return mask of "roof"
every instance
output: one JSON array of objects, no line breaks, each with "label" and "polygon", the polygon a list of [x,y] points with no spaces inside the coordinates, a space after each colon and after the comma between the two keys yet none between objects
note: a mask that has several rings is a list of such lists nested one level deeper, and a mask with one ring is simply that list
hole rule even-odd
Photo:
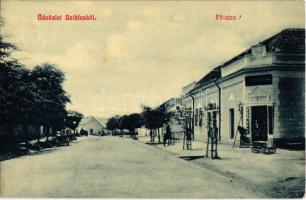
[{"label": "roof", "polygon": [[101,126],[106,127],[107,119],[105,118],[90,116],[86,117],[82,118],[82,119],[79,124],[79,126],[82,125],[84,125],[88,123],[89,121],[94,120],[98,122]]},{"label": "roof", "polygon": [[96,120],[104,127],[106,127],[106,124],[108,120],[107,118],[95,117]]},{"label": "roof", "polygon": [[195,87],[188,92],[187,95],[189,92],[189,94],[196,90],[198,88],[205,84],[214,80],[216,80],[220,78],[221,78],[221,66],[217,66],[219,67],[216,67],[212,70],[209,72],[197,82],[196,83]]},{"label": "roof", "polygon": [[[294,54],[298,53],[305,54],[305,29],[291,28],[289,29],[285,29],[269,38],[262,41],[257,44],[261,45],[265,45],[266,49],[267,52],[271,52],[286,53]],[[226,66],[235,61],[238,60],[243,57],[252,53],[252,47],[251,47],[223,64],[222,63],[222,67]]]},{"label": "roof", "polygon": [[212,80],[215,80],[221,77],[221,66],[217,66],[219,67],[216,67],[208,73],[201,79],[197,82],[197,85],[200,84],[206,83]]},{"label": "roof", "polygon": [[[293,28],[285,29],[269,38],[262,41],[256,45],[264,45],[267,52],[272,52],[292,54],[305,54],[305,29]],[[189,92],[189,94],[201,86],[219,78],[221,78],[221,68],[225,67],[234,62],[248,55],[252,54],[252,47],[257,46],[255,45],[248,49],[219,66],[215,67],[214,69],[209,72],[197,82],[195,87]]]},{"label": "roof", "polygon": [[79,125],[84,125],[90,121],[92,119],[89,117],[83,117],[79,123]]},{"label": "roof", "polygon": [[179,107],[181,110],[184,106],[181,104],[175,104],[177,105],[173,105],[172,107],[167,108],[167,110],[168,112],[177,111],[177,107]]},{"label": "roof", "polygon": [[194,81],[184,86],[183,89],[185,89],[191,87],[195,84],[197,83]]},{"label": "roof", "polygon": [[174,97],[170,98],[170,99],[166,101],[157,108],[160,109],[169,109],[169,106],[172,107],[175,105],[182,105],[182,99],[180,98],[172,98]]}]

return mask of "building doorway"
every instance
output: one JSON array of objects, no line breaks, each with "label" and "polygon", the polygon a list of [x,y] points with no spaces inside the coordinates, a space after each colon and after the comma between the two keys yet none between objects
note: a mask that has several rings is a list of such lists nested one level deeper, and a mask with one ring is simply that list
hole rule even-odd
[{"label": "building doorway", "polygon": [[267,141],[268,139],[268,134],[273,134],[273,111],[272,106],[262,105],[264,106],[252,106],[251,109],[251,123],[252,141]]},{"label": "building doorway", "polygon": [[234,108],[230,108],[232,109],[229,109],[229,123],[230,127],[229,125],[230,131],[229,129],[230,133],[230,139],[234,139],[235,130],[234,123]]}]

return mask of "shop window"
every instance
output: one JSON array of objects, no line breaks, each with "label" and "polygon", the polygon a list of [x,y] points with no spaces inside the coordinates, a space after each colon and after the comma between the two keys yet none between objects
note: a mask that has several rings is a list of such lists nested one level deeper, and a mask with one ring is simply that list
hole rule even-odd
[{"label": "shop window", "polygon": [[272,83],[272,75],[270,74],[266,74],[268,75],[262,75],[250,76],[246,76],[245,79],[245,85],[248,86],[265,85],[271,85]]},{"label": "shop window", "polygon": [[203,119],[202,120],[203,116],[203,112],[201,108],[200,107],[199,114],[199,126],[202,127],[202,123]]}]

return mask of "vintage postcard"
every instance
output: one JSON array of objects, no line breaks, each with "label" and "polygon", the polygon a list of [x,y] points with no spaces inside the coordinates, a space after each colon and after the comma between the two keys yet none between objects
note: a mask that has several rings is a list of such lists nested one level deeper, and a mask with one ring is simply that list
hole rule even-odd
[{"label": "vintage postcard", "polygon": [[0,197],[35,198],[197,198],[304,198],[305,189],[305,1],[111,1],[47,0],[1,0],[0,31]]}]

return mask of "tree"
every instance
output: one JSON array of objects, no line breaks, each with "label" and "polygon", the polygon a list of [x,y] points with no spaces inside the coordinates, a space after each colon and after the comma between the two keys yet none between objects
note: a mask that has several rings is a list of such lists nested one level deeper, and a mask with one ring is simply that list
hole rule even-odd
[{"label": "tree", "polygon": [[[68,96],[64,90],[62,85],[64,80],[64,73],[62,72],[53,65],[47,64],[36,66],[32,71],[30,70],[15,59],[11,57],[11,53],[17,49],[16,45],[5,41],[4,35],[0,35],[0,111],[0,140],[7,142],[11,141],[14,139],[20,139],[19,134],[17,137],[13,137],[13,127],[18,124],[23,125],[24,128],[23,135],[27,136],[28,125],[30,124],[39,126],[52,127],[55,129],[61,129],[64,125],[64,120],[66,116],[66,111],[65,106],[70,100]],[[0,27],[2,27],[4,23],[3,18],[0,17]]]},{"label": "tree", "polygon": [[114,116],[110,118],[109,118],[106,124],[107,129],[111,130],[112,132],[113,135],[114,133],[114,131],[119,128],[118,124],[119,118],[119,116]]},{"label": "tree", "polygon": [[67,115],[65,119],[65,127],[67,127],[73,130],[74,134],[75,133],[75,129],[78,127],[79,123],[83,117],[83,114],[80,113],[76,111],[69,110],[68,112],[67,110]]},{"label": "tree", "polygon": [[[151,131],[155,131],[154,132],[158,129],[158,133],[159,143],[161,142],[160,139],[160,137],[159,128],[163,127],[163,125],[168,123],[170,119],[170,114],[166,112],[166,111],[163,107],[157,108],[155,109],[147,106],[143,106],[143,111],[142,113],[144,121],[145,127]],[[154,141],[154,138],[153,139]]]},{"label": "tree", "polygon": [[[0,122],[1,120],[0,129],[0,134],[2,139],[7,143],[17,139],[21,139],[21,137],[13,137],[13,126],[17,124],[27,124],[36,120],[33,117],[33,105],[37,99],[37,96],[35,91],[34,86],[29,79],[30,70],[20,63],[15,59],[11,57],[11,53],[18,48],[13,44],[5,41],[4,35],[0,35],[0,101]],[[4,24],[3,18],[0,18],[0,29]],[[25,135],[27,135],[27,126],[24,130]]]},{"label": "tree", "polygon": [[[1,33],[0,38],[0,59],[1,67],[6,64],[10,63],[11,62],[16,62],[16,60],[11,57],[11,53],[16,50],[17,50],[17,47],[13,44],[4,40],[4,37]],[[0,27],[1,29],[4,25],[4,21],[2,17],[0,17]]]},{"label": "tree", "polygon": [[31,80],[30,75],[31,77],[31,71],[22,66],[18,70],[16,76],[18,80],[14,83],[9,85],[15,88],[10,91],[15,91],[15,94],[10,96],[11,97],[9,102],[13,102],[14,108],[13,106],[14,111],[7,115],[11,118],[14,118],[14,125],[18,124],[22,125],[23,129],[23,134],[18,136],[18,139],[22,139],[22,135],[26,143],[29,139],[28,126],[30,124],[36,124],[38,119],[35,113],[35,109],[36,109],[35,105],[39,103],[41,99],[35,85]]},{"label": "tree", "polygon": [[5,134],[7,139],[11,140],[9,136],[12,136],[13,126],[19,123],[23,124],[31,122],[32,117],[32,105],[35,100],[35,92],[32,84],[28,82],[28,78],[30,71],[23,66],[15,62],[7,62],[5,63],[1,63],[0,74],[0,94],[1,92],[0,101],[0,118],[2,126],[0,127]]},{"label": "tree", "polygon": [[54,65],[48,64],[47,63],[40,65],[36,66],[32,71],[31,75],[31,79],[35,85],[40,97],[40,101],[35,104],[36,108],[36,112],[35,115],[38,116],[38,124],[43,125],[46,131],[47,135],[49,134],[48,128],[52,127],[54,131],[62,129],[64,126],[64,120],[67,116],[67,112],[65,108],[66,103],[70,102],[70,98],[63,89],[64,73],[60,70]]},{"label": "tree", "polygon": [[135,129],[138,128],[142,127],[144,125],[144,121],[142,115],[138,113],[135,113],[128,115],[127,122],[127,128],[130,132],[131,133],[131,137],[136,138],[136,134]]},{"label": "tree", "polygon": [[128,120],[128,116],[126,115],[124,115],[120,117],[118,121],[118,127],[121,131],[121,134],[123,134],[123,130],[126,129],[130,128],[127,126],[129,125],[128,122],[129,124]]},{"label": "tree", "polygon": [[164,125],[169,123],[171,117],[171,113],[166,111],[165,107],[163,106],[161,107],[159,107],[156,109],[158,121],[157,123],[158,125],[158,130],[157,128],[158,134],[158,140],[160,144],[161,142],[161,136],[159,127],[160,128],[164,126]]}]

